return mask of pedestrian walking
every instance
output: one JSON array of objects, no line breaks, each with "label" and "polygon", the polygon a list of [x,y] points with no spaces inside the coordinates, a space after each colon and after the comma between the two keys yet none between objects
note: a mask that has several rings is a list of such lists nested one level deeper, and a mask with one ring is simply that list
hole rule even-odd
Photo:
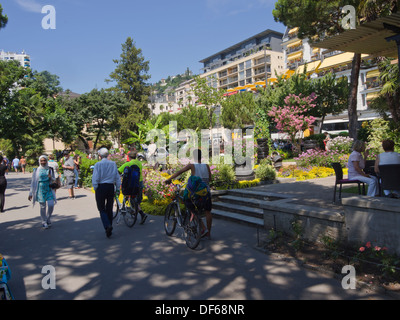
[{"label": "pedestrian walking", "polygon": [[23,173],[24,174],[25,174],[26,164],[26,160],[23,155],[22,157],[21,155],[21,158],[19,164]]},{"label": "pedestrian walking", "polygon": [[137,159],[137,152],[135,151],[131,151],[128,153],[128,157],[129,161],[123,164],[118,170],[118,171],[121,175],[123,173],[125,168],[129,166],[135,165],[139,167],[140,171],[139,188],[139,192],[135,200],[137,202],[138,206],[138,210],[141,216],[141,220],[140,224],[144,224],[147,218],[147,216],[142,210],[140,206],[143,196],[143,192],[144,186],[143,181],[142,166],[142,162]]},{"label": "pedestrian walking", "polygon": [[5,198],[5,191],[7,187],[7,181],[5,177],[6,172],[8,172],[8,168],[6,164],[4,162],[3,156],[0,155],[0,212],[4,212]]},{"label": "pedestrian walking", "polygon": [[33,207],[37,201],[40,205],[40,212],[42,223],[43,229],[48,229],[51,225],[51,218],[56,202],[56,196],[54,191],[49,185],[55,181],[54,171],[48,164],[48,160],[47,156],[43,155],[39,157],[39,167],[34,169],[29,193],[28,200],[33,202]]},{"label": "pedestrian walking", "polygon": [[12,162],[13,166],[14,169],[16,173],[18,172],[19,164],[20,161],[18,157],[16,155]]},{"label": "pedestrian walking", "polygon": [[[8,171],[12,170],[11,169],[11,163],[9,159],[8,160],[7,156],[4,155],[3,163],[4,161],[4,163],[7,167]],[[5,173],[8,174],[8,172]]]},{"label": "pedestrian walking", "polygon": [[75,164],[68,151],[64,151],[64,159],[65,159],[62,166],[65,179],[66,179],[66,184],[69,194],[69,199],[75,199],[74,190],[74,179],[75,175],[74,171],[75,167]]},{"label": "pedestrian walking", "polygon": [[74,188],[77,189],[79,188],[78,182],[79,180],[79,174],[81,158],[78,154],[75,154],[73,158],[74,163],[75,167],[74,169],[75,179],[75,183]]},{"label": "pedestrian walking", "polygon": [[112,212],[115,193],[119,195],[121,184],[121,179],[115,162],[107,159],[109,153],[107,148],[102,148],[97,152],[101,160],[94,165],[92,180],[92,185],[94,189],[95,193],[96,204],[100,215],[103,226],[106,232],[106,236],[109,238],[112,234],[112,218],[113,212]]}]

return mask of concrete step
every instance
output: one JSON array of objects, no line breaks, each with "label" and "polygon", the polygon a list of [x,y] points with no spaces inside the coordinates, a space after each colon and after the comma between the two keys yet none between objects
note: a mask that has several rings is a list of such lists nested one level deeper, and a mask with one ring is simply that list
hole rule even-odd
[{"label": "concrete step", "polygon": [[230,189],[232,190],[228,190],[227,195],[235,196],[240,197],[257,199],[259,200],[272,201],[276,200],[292,198],[294,196],[285,195],[285,194],[269,192],[260,190],[250,189]]},{"label": "concrete step", "polygon": [[234,221],[249,224],[255,226],[264,226],[264,213],[262,207],[272,202],[280,202],[292,198],[292,196],[269,192],[257,189],[232,189],[215,196],[217,201],[213,201],[213,215]]},{"label": "concrete step", "polygon": [[251,198],[239,196],[227,195],[226,195],[218,197],[220,203],[221,202],[235,204],[242,206],[253,207],[259,208],[260,204],[266,200],[262,200],[255,198]]},{"label": "concrete step", "polygon": [[213,208],[212,213],[214,217],[228,220],[253,226],[258,227],[263,227],[264,225],[264,219],[260,218],[249,216],[243,214],[222,210],[218,209],[214,209]]},{"label": "concrete step", "polygon": [[247,205],[239,205],[235,203],[231,203],[223,201],[213,202],[213,208],[221,210],[235,213],[254,217],[261,218],[263,217],[263,209],[249,206]]}]

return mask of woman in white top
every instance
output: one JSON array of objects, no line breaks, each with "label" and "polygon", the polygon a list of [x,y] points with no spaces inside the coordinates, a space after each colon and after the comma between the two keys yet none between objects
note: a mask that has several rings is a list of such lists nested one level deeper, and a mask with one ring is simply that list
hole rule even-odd
[{"label": "woman in white top", "polygon": [[[400,154],[396,152],[394,152],[394,141],[390,140],[384,140],[382,143],[382,147],[385,152],[378,155],[376,160],[375,163],[375,171],[378,175],[379,173],[379,165],[400,164]],[[389,190],[384,190],[384,195],[388,195],[392,192]],[[393,194],[394,193],[399,196],[400,194],[400,190],[393,190]]]},{"label": "woman in white top", "polygon": [[358,180],[368,184],[368,189],[367,196],[375,197],[378,193],[378,182],[377,177],[366,174],[363,170],[365,167],[365,161],[368,156],[369,151],[366,151],[365,142],[356,140],[353,146],[353,151],[350,155],[348,162],[348,178],[351,180]]},{"label": "woman in white top", "polygon": [[[193,153],[194,160],[194,164],[189,164],[174,174],[168,179],[164,182],[167,184],[171,183],[172,180],[179,176],[186,171],[191,170],[191,175],[200,177],[209,187],[209,182],[211,178],[211,172],[210,168],[208,164],[201,164],[201,149],[196,149]],[[206,223],[207,227],[203,229],[202,236],[206,236],[209,238],[211,238],[210,234],[212,225],[212,214],[211,216],[212,204],[210,199],[210,202],[205,209]],[[202,225],[203,226],[202,220],[200,220]]]}]

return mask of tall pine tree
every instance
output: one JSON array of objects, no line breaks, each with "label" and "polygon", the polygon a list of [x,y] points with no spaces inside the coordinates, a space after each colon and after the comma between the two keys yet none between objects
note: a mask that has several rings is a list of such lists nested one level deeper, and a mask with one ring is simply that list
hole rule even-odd
[{"label": "tall pine tree", "polygon": [[120,139],[122,140],[127,137],[129,129],[132,131],[137,129],[137,123],[141,123],[149,118],[150,112],[148,106],[150,90],[150,86],[145,82],[150,79],[149,70],[149,61],[146,61],[140,48],[137,48],[131,37],[128,37],[126,41],[122,46],[122,52],[119,59],[113,60],[116,65],[115,69],[110,75],[110,79],[106,80],[108,82],[115,82],[115,86],[111,90],[122,93],[129,102],[130,106],[127,110],[117,110],[120,121],[121,130]]}]

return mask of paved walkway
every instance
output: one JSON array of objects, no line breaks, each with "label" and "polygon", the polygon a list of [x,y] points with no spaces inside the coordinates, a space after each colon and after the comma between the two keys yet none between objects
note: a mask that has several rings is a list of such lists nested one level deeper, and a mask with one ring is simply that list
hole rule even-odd
[{"label": "paved walkway", "polygon": [[[339,203],[333,204],[333,194],[336,176],[330,176],[332,177],[321,178],[302,181],[295,181],[292,179],[280,179],[278,184],[269,184],[257,187],[257,189],[261,189],[270,192],[293,195],[298,199],[292,202],[295,203],[320,207],[325,208],[333,208],[338,210],[342,210],[342,206]],[[347,193],[342,193],[342,198],[351,197],[355,194]],[[355,186],[357,186],[356,184],[352,185],[344,186],[344,188]],[[338,198],[338,191],[336,195],[336,201]]]},{"label": "paved walkway", "polygon": [[[41,230],[38,205],[34,209],[27,199],[31,175],[9,173],[5,212],[0,214],[0,251],[6,258],[11,268],[12,276],[9,284],[17,300],[32,299],[64,299],[68,300],[95,299],[176,300],[237,299],[257,300],[276,299],[385,299],[389,298],[362,289],[344,290],[338,280],[266,255],[255,248],[257,241],[257,230],[251,227],[218,219],[214,219],[213,240],[202,241],[198,249],[194,251],[187,248],[179,231],[172,237],[167,237],[163,229],[163,217],[151,216],[144,225],[136,225],[131,229],[122,224],[114,226],[113,237],[106,239],[95,204],[94,194],[84,189],[76,190],[76,200],[67,199],[67,189],[58,189],[58,203],[55,209],[52,229]],[[56,271],[56,289],[42,289],[42,266],[52,265]],[[294,192],[300,184],[292,183],[280,192]]]}]

